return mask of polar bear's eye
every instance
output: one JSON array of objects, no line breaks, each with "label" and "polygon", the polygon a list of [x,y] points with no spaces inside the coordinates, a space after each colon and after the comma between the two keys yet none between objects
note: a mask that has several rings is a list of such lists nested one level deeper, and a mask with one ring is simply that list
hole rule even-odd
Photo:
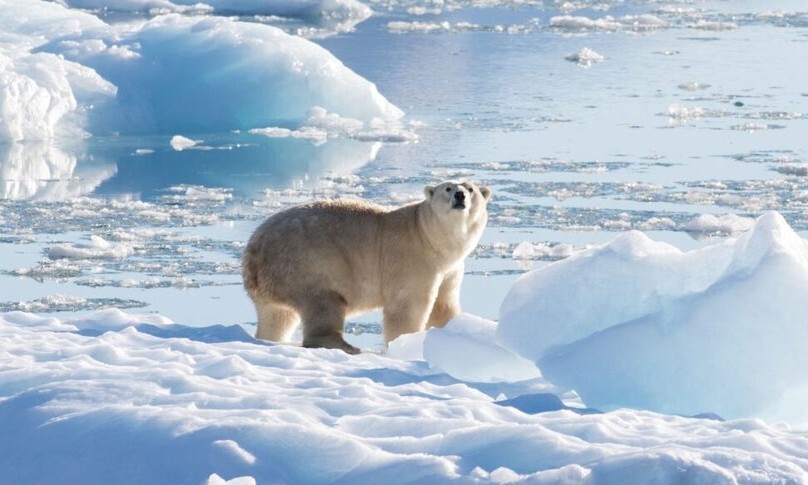
[{"label": "polar bear's eye", "polygon": [[451,187],[446,187],[446,192],[450,192],[452,190]]}]

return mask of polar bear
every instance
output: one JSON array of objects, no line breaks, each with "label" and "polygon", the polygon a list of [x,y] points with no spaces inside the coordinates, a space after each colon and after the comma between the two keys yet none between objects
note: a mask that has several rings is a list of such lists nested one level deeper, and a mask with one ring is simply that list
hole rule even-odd
[{"label": "polar bear", "polygon": [[487,222],[487,204],[491,195],[489,188],[468,182],[448,181],[436,186],[424,187],[424,201],[390,209],[366,202],[349,200],[319,201],[288,209],[271,216],[255,230],[245,249],[242,263],[244,286],[256,307],[258,319],[257,338],[274,341],[286,341],[302,319],[303,347],[336,348],[355,355],[359,350],[345,341],[342,334],[345,318],[350,314],[382,308],[385,344],[404,333],[416,332],[432,326],[441,327],[460,312],[459,292],[464,270],[464,259],[477,245]]}]

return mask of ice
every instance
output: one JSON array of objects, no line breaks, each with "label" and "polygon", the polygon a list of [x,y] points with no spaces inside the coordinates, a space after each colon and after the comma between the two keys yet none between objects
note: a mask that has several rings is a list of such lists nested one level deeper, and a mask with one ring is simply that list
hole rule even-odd
[{"label": "ice", "polygon": [[296,19],[322,26],[341,32],[349,31],[357,24],[365,20],[372,15],[371,8],[356,0],[208,0],[201,2],[192,0],[57,0],[61,4],[73,8],[95,10],[103,13],[112,12],[124,12],[152,14],[171,13],[232,15],[265,17],[270,16]]},{"label": "ice", "polygon": [[388,354],[393,357],[411,360],[425,360],[432,369],[444,372],[456,378],[471,382],[513,382],[541,378],[541,373],[531,362],[512,353],[495,343],[496,323],[470,314],[460,314],[444,327],[429,329],[425,334],[405,335],[391,343]]},{"label": "ice", "polygon": [[689,232],[709,234],[737,234],[751,229],[754,223],[754,219],[733,214],[728,214],[720,216],[716,216],[711,214],[703,214],[698,216],[684,225],[684,229]]},{"label": "ice", "polygon": [[[352,71],[320,46],[271,26],[219,17],[188,17],[177,14],[161,15],[145,22],[107,24],[93,15],[40,0],[32,0],[25,8],[25,15],[10,15],[19,8],[14,1],[2,0],[0,8],[0,65],[0,141],[44,140],[86,131],[95,135],[115,133],[154,133],[167,134],[243,130],[276,125],[294,128],[304,124],[312,107],[320,106],[336,115],[369,123],[376,119],[394,122],[404,114],[380,94],[374,85]],[[321,4],[317,2],[263,2],[265,8],[285,8],[302,12],[324,8],[368,9],[357,2],[346,0]],[[124,9],[144,4],[123,1],[119,6]],[[261,8],[248,1],[242,7]]]},{"label": "ice", "polygon": [[311,140],[316,145],[320,145],[332,138],[343,137],[367,142],[376,141],[399,143],[416,141],[419,137],[412,131],[408,130],[398,121],[390,122],[376,117],[366,123],[360,120],[343,117],[335,113],[330,113],[322,107],[316,106],[310,110],[308,118],[301,127],[295,130],[279,127],[252,128],[248,132],[252,134],[261,135],[271,138],[282,138],[291,137]]},{"label": "ice", "polygon": [[580,49],[577,53],[566,56],[565,59],[569,61],[577,63],[583,67],[589,67],[596,63],[603,62],[604,57],[593,50],[585,47]]},{"label": "ice", "polygon": [[98,236],[92,235],[89,243],[61,244],[50,247],[47,253],[49,258],[54,259],[124,259],[134,254],[134,249],[131,245],[126,243],[114,244]]},{"label": "ice", "polygon": [[770,212],[760,217],[750,231],[735,239],[685,253],[667,244],[655,242],[639,232],[627,232],[602,248],[586,251],[521,277],[502,303],[497,338],[507,348],[537,363],[545,377],[555,384],[575,389],[588,405],[600,408],[627,406],[690,415],[710,411],[729,418],[760,416],[804,425],[808,394],[808,352],[804,351],[808,336],[808,243],[799,237],[778,213]]},{"label": "ice", "polygon": [[572,256],[576,250],[572,245],[565,243],[551,245],[544,243],[533,244],[527,241],[523,241],[516,246],[512,252],[512,258],[519,260],[550,259],[553,260],[563,259]]},{"label": "ice", "polygon": [[326,50],[305,39],[289,35],[272,26],[234,21],[226,18],[191,18],[173,14],[156,18],[112,45],[133,52],[128,56],[114,56],[109,52],[112,47],[96,53],[84,53],[63,42],[54,43],[50,49],[94,68],[118,87],[117,102],[113,111],[96,120],[96,129],[111,129],[129,133],[191,133],[250,129],[274,125],[299,125],[307,121],[311,108],[320,106],[341,116],[367,121],[377,117],[388,120],[400,119],[402,112],[380,95],[375,86],[346,67]]},{"label": "ice", "polygon": [[180,151],[194,147],[200,143],[201,143],[201,140],[195,140],[185,137],[181,135],[174,135],[170,140],[169,145],[176,151]]},{"label": "ice", "polygon": [[391,21],[387,23],[387,29],[392,33],[398,34],[411,33],[419,33],[423,34],[432,33],[444,33],[475,32],[473,31],[513,34],[524,34],[534,32],[538,29],[538,22],[534,20],[521,24],[512,24],[508,25],[500,24],[481,24],[469,22],[461,22],[437,21],[433,22],[423,21]]},{"label": "ice", "polygon": [[[0,314],[0,346],[4,369],[0,376],[0,424],[7,439],[0,440],[0,468],[9,483],[228,483],[380,483],[520,483],[629,483],[684,480],[690,483],[801,483],[808,479],[808,435],[757,420],[725,421],[687,418],[626,409],[605,413],[580,414],[545,391],[503,383],[469,383],[429,369],[421,362],[405,362],[371,354],[350,357],[339,351],[268,344],[253,340],[239,327],[185,327],[159,315],[136,315],[110,309],[80,317],[56,318],[18,312]],[[493,324],[468,321],[470,335]],[[455,357],[467,361],[473,352]]]},{"label": "ice", "polygon": [[642,15],[630,15],[619,17],[606,16],[598,19],[592,19],[582,16],[572,16],[568,15],[551,17],[550,22],[550,27],[558,31],[563,32],[582,33],[604,31],[608,32],[613,31],[620,31],[643,32],[668,28],[668,23],[658,17],[650,14],[644,14]]},{"label": "ice", "polygon": [[15,302],[0,302],[0,311],[5,312],[19,311],[30,312],[66,312],[89,311],[113,307],[117,309],[124,309],[144,307],[146,303],[137,300],[116,298],[85,298],[71,295],[59,294],[53,294],[35,300]]}]

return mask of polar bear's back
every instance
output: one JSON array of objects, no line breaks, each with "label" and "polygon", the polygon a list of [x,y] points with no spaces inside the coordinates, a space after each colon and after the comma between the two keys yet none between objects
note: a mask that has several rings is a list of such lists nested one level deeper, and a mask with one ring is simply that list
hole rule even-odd
[{"label": "polar bear's back", "polygon": [[245,249],[243,265],[245,288],[252,294],[262,294],[280,300],[287,300],[315,288],[336,288],[347,297],[353,294],[360,300],[374,284],[378,286],[379,231],[383,216],[390,211],[382,206],[362,201],[341,200],[337,201],[319,201],[291,208],[271,216],[256,230]]}]

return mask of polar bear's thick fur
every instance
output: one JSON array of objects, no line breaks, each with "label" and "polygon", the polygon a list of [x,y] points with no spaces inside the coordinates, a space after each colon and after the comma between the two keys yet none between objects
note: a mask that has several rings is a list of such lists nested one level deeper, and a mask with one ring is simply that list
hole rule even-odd
[{"label": "polar bear's thick fur", "polygon": [[303,346],[338,348],[350,353],[360,352],[344,340],[342,334],[346,315],[382,307],[383,311],[385,343],[402,334],[444,325],[460,311],[459,296],[465,257],[475,248],[487,222],[487,204],[491,194],[488,188],[465,182],[449,181],[425,188],[425,200],[391,210],[374,204],[358,201],[320,201],[292,208],[273,215],[257,228],[246,247],[243,260],[243,284],[256,307],[258,318],[257,338],[275,341],[286,341],[302,319]]}]

